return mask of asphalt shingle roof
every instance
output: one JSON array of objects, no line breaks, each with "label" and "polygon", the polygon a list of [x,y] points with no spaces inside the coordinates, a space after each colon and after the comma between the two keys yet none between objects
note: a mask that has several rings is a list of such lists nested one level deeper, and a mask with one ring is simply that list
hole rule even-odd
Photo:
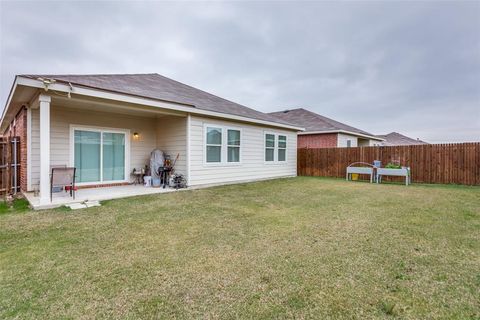
[{"label": "asphalt shingle roof", "polygon": [[35,79],[40,78],[57,80],[57,82],[70,83],[74,86],[79,86],[98,89],[141,97],[177,103],[190,106],[194,108],[245,117],[260,120],[292,125],[291,123],[242,105],[233,102],[160,75],[155,73],[150,74],[107,74],[103,75],[99,74],[89,75],[33,75],[31,74],[19,76]]},{"label": "asphalt shingle roof", "polygon": [[342,130],[351,132],[370,136],[375,137],[373,134],[331,119],[310,111],[302,108],[287,110],[269,113],[271,115],[276,117],[280,119],[301,127],[305,128],[305,133],[311,132],[326,131],[337,131]]}]

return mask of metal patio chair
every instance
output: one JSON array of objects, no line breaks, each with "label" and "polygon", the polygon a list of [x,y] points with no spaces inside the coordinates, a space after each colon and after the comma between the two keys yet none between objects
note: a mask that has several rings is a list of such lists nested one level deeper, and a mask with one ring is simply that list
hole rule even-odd
[{"label": "metal patio chair", "polygon": [[64,187],[70,191],[70,196],[75,200],[75,179],[76,167],[53,167],[51,170],[50,196],[50,200],[52,201],[53,187]]}]

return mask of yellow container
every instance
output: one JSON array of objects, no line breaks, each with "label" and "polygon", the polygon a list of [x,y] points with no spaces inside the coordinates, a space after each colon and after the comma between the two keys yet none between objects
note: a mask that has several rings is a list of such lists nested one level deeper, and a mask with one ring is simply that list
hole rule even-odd
[{"label": "yellow container", "polygon": [[351,178],[353,181],[357,181],[359,176],[359,174],[353,173],[351,174]]}]

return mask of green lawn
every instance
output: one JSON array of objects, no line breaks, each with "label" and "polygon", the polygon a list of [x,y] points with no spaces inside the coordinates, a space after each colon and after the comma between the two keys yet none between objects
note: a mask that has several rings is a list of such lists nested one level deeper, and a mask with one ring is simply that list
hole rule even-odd
[{"label": "green lawn", "polygon": [[212,319],[329,318],[476,319],[480,318],[480,187],[377,185],[322,178],[293,178],[109,201],[98,207],[74,211],[63,209],[35,212],[23,208],[3,210],[0,216],[0,319],[62,318],[205,318]]}]

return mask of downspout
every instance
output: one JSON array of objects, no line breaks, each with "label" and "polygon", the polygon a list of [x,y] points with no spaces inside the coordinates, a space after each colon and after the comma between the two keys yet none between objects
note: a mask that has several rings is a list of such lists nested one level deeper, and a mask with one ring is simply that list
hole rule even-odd
[{"label": "downspout", "polygon": [[191,132],[190,126],[191,128],[191,116],[189,113],[187,116],[186,141],[187,139],[186,148],[187,148],[186,153],[186,160],[187,182],[187,186],[190,186],[191,182],[190,163],[191,159],[190,158],[190,144],[191,146],[190,137]]}]

